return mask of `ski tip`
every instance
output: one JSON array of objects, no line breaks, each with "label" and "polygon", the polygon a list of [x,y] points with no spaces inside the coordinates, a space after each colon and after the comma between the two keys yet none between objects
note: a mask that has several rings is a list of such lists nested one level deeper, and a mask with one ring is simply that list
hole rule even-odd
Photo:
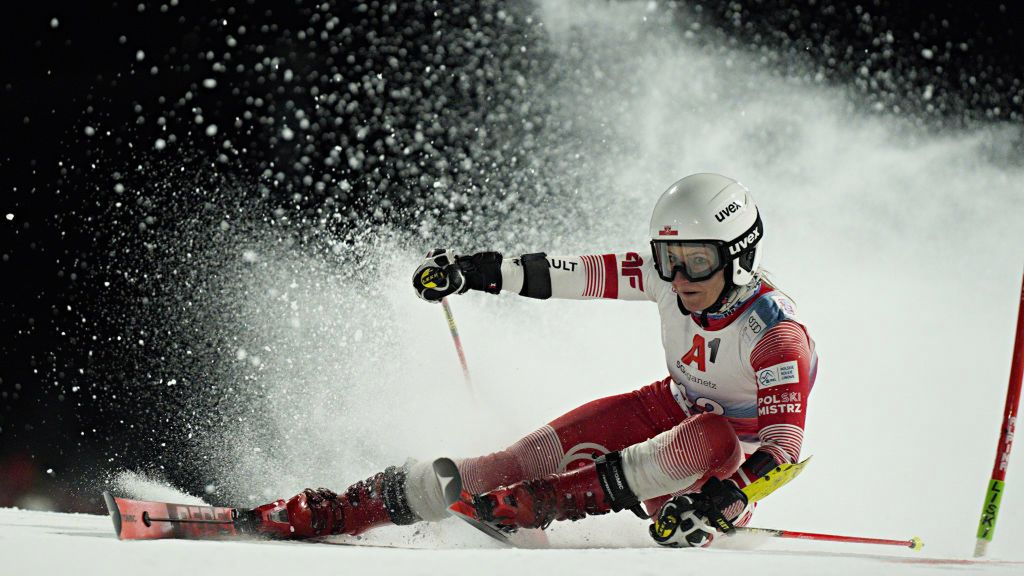
[{"label": "ski tip", "polygon": [[113,523],[117,537],[120,539],[121,535],[122,521],[121,515],[115,499],[109,492],[105,491],[102,494]]},{"label": "ski tip", "polygon": [[919,537],[916,536],[911,539],[909,544],[909,548],[916,551],[920,551],[924,546],[923,540]]}]

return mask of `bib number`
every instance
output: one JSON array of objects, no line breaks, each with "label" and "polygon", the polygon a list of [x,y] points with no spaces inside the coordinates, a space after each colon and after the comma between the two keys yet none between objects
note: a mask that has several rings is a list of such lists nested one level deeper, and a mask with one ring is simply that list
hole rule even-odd
[{"label": "bib number", "polygon": [[705,397],[700,397],[694,403],[694,405],[706,412],[721,415],[725,414],[724,408],[720,404],[713,400]]}]

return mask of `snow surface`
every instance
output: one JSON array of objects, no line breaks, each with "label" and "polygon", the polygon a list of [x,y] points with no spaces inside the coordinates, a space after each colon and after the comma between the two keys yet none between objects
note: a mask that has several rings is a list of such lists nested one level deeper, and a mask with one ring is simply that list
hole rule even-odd
[{"label": "snow surface", "polygon": [[821,576],[878,572],[886,574],[1021,574],[1024,561],[995,561],[945,560],[907,550],[882,550],[867,546],[788,542],[783,546],[765,543],[759,550],[677,550],[652,547],[531,550],[502,549],[453,519],[441,524],[450,529],[449,537],[469,547],[450,549],[398,549],[375,546],[335,545],[328,543],[243,541],[220,542],[175,540],[124,542],[116,540],[110,520],[103,516],[0,509],[0,554],[13,575],[53,574],[100,575],[140,572],[151,575],[245,574],[249,575],[305,573],[328,574],[416,575],[420,574],[473,575],[574,574],[657,575],[756,574],[766,576],[812,573]]}]

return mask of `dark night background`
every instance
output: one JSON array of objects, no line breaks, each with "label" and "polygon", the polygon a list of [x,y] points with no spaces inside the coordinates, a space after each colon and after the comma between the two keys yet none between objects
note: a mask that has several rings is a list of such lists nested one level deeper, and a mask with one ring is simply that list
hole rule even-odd
[{"label": "dark night background", "polygon": [[[272,222],[286,246],[329,237],[340,243],[358,242],[366,223],[415,223],[425,218],[496,218],[505,211],[474,200],[493,188],[515,191],[516,204],[540,203],[557,192],[520,177],[527,170],[585,178],[539,153],[527,160],[539,140],[557,141],[560,127],[546,124],[543,106],[511,115],[520,101],[543,102],[543,83],[524,89],[516,77],[545,78],[555,73],[544,49],[545,35],[527,2],[190,2],[22,3],[2,21],[3,84],[0,219],[0,504],[95,511],[100,503],[91,483],[109,461],[123,468],[158,468],[169,480],[198,493],[206,480],[201,470],[165,456],[155,443],[190,426],[211,426],[233,410],[230,393],[199,393],[199,417],[185,419],[139,382],[164,382],[161,365],[180,365],[185,356],[211,383],[217,380],[211,357],[226,343],[199,333],[200,323],[152,321],[165,309],[180,309],[218,287],[205,284],[205,272],[221,264],[215,257],[193,263],[190,248],[172,244],[171,239],[230,243],[228,230],[255,221]],[[825,82],[849,87],[851,106],[910,116],[937,129],[996,119],[1019,123],[1024,119],[1024,66],[1020,4],[945,2],[915,3],[764,0],[698,3],[706,42],[740,45],[761,53],[780,74],[811,70]],[[436,216],[437,184],[461,193],[447,215]],[[678,15],[670,3],[656,14],[670,23]]]}]

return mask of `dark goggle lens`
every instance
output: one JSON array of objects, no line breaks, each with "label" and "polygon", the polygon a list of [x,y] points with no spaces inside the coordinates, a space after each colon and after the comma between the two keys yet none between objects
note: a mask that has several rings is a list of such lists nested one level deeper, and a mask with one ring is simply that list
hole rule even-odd
[{"label": "dark goggle lens", "polygon": [[660,277],[667,281],[672,281],[677,271],[682,273],[687,280],[696,282],[708,279],[724,266],[725,262],[717,245],[705,243],[667,242],[655,242],[656,267]]}]

